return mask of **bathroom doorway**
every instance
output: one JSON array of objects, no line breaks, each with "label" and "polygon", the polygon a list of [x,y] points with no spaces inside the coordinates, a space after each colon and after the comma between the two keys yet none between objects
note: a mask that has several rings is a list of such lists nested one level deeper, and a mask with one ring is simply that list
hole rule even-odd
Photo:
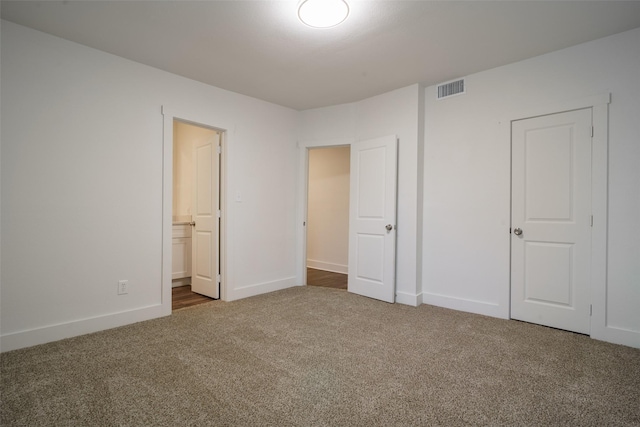
[{"label": "bathroom doorway", "polygon": [[221,207],[220,202],[221,160],[220,162],[222,133],[218,130],[174,119],[173,124],[173,193],[172,218],[172,308],[175,309],[198,304],[220,298],[220,233]]}]

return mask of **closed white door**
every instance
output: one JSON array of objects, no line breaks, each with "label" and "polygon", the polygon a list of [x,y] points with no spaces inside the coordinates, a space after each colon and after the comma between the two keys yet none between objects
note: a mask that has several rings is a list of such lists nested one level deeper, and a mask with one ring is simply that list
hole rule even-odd
[{"label": "closed white door", "polygon": [[516,121],[512,122],[512,215],[511,254],[512,258],[511,281],[511,318],[586,334],[590,333],[590,295],[589,291],[591,239],[591,150],[592,116],[591,108]]},{"label": "closed white door", "polygon": [[193,149],[193,169],[192,218],[195,223],[192,235],[192,291],[213,298],[220,298],[219,285],[219,158],[220,134],[216,132],[208,139],[195,142]]},{"label": "closed white door", "polygon": [[351,147],[349,240],[348,291],[369,297],[389,302],[395,302],[396,212],[397,165],[397,141],[395,135],[353,143]]}]

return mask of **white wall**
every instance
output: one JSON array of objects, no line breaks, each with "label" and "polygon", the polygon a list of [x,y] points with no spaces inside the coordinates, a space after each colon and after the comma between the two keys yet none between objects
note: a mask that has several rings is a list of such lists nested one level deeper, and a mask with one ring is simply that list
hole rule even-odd
[{"label": "white wall", "polygon": [[[4,21],[1,36],[2,179],[2,213],[1,342],[3,351],[138,321],[162,315],[170,301],[162,300],[163,120],[160,106],[169,106],[177,111],[192,111],[227,130],[225,159],[227,195],[242,194],[242,202],[227,199],[227,298],[231,299],[295,285],[296,131],[299,112],[189,80]],[[129,279],[131,288],[127,296],[116,295],[117,279]]]},{"label": "white wall", "polygon": [[302,147],[337,145],[350,141],[366,139],[395,134],[399,140],[398,167],[397,259],[396,282],[396,300],[402,304],[417,305],[421,303],[420,253],[418,231],[422,221],[419,217],[420,209],[418,205],[422,183],[417,180],[423,163],[418,156],[423,142],[419,137],[423,117],[421,113],[422,88],[417,84],[354,103],[303,111],[301,114],[299,136]]},{"label": "white wall", "polygon": [[308,188],[307,243],[307,267],[347,274],[348,270],[349,216],[350,158],[350,147],[346,147],[332,147],[313,149],[309,151]]},{"label": "white wall", "polygon": [[640,28],[631,31],[466,77],[466,95],[436,101],[436,86],[425,88],[425,124],[423,298],[424,302],[504,317],[508,317],[510,192],[510,143],[508,135],[500,133],[500,121],[526,111],[542,111],[575,99],[611,92],[612,101],[609,107],[609,152],[608,251],[606,301],[599,302],[605,310],[603,330],[596,338],[640,347],[640,229],[637,224],[640,213],[640,139]]},{"label": "white wall", "polygon": [[[291,110],[208,86],[3,21],[1,40],[1,235],[0,318],[2,351],[159,316],[166,305],[161,289],[163,144],[161,105],[207,117],[227,133],[225,160],[226,175],[228,300],[301,283],[300,216],[300,150],[295,148],[296,134],[302,146],[340,145],[355,140],[393,134],[399,137],[397,302],[415,305],[425,301],[495,315],[509,313],[504,301],[509,271],[509,140],[501,134],[499,122],[517,112],[538,110],[603,92],[613,93],[609,113],[609,178],[606,309],[602,339],[640,346],[640,232],[636,223],[640,215],[640,143],[640,78],[640,29],[635,30],[467,77],[467,95],[435,102],[435,87],[411,86],[358,102],[297,113]],[[125,297],[116,295],[117,279],[130,279],[131,292]]]}]

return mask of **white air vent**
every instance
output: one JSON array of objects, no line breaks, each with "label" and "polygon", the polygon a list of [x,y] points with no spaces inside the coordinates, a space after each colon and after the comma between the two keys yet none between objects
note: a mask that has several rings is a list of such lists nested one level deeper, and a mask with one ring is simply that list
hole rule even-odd
[{"label": "white air vent", "polygon": [[455,95],[464,94],[465,92],[465,88],[464,79],[460,79],[455,81],[444,83],[438,86],[438,92],[437,99],[441,99]]}]

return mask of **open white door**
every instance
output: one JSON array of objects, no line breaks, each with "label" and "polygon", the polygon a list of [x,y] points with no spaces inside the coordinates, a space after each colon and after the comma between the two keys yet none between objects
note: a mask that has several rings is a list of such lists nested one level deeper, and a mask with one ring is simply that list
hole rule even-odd
[{"label": "open white door", "polygon": [[512,123],[512,223],[511,318],[586,334],[590,333],[590,296],[591,212],[591,135],[592,125],[591,108],[516,121]]},{"label": "open white door", "polygon": [[192,224],[195,223],[192,235],[192,273],[191,282],[192,291],[216,299],[220,297],[219,284],[219,194],[220,134],[216,131],[209,139],[195,142],[193,149],[193,163]]},{"label": "open white door", "polygon": [[397,155],[397,141],[395,136],[390,136],[357,142],[351,145],[350,195],[348,291],[369,297],[393,303],[395,299],[396,221]]}]

